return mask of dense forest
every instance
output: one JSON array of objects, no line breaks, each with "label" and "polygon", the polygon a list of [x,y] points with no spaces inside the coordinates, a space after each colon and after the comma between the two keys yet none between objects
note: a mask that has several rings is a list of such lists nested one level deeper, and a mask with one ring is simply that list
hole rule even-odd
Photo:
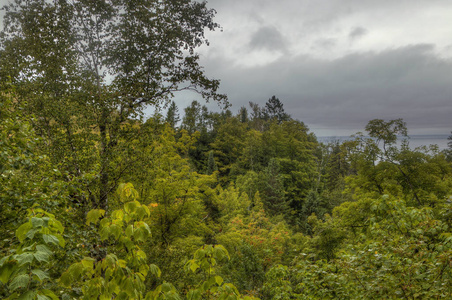
[{"label": "dense forest", "polygon": [[[343,142],[321,143],[303,122],[293,119],[276,96],[232,111],[225,95],[218,93],[219,80],[209,79],[204,73],[196,49],[207,42],[203,31],[221,28],[213,20],[215,13],[206,3],[186,0],[161,1],[151,0],[71,1],[17,0],[8,6],[0,41],[0,299],[403,299],[451,299],[452,292],[452,140],[446,151],[434,146],[410,148],[406,125],[402,120],[370,120],[363,132]],[[174,93],[184,90],[197,91],[208,101],[216,101],[225,108],[220,112],[213,112],[196,100],[182,110],[173,100]],[[151,118],[144,118],[145,107],[155,107],[156,113]]]}]

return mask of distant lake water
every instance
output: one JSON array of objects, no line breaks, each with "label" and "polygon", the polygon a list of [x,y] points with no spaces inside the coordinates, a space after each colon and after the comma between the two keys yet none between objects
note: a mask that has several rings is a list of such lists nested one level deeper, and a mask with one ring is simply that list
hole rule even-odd
[{"label": "distant lake water", "polygon": [[[410,135],[409,138],[409,142],[410,148],[414,149],[421,146],[438,145],[440,151],[448,148],[448,141],[449,143],[448,136],[450,135]],[[349,136],[323,136],[317,137],[318,141],[322,143],[327,143],[337,141],[342,142],[350,140],[353,140],[353,138]]]}]

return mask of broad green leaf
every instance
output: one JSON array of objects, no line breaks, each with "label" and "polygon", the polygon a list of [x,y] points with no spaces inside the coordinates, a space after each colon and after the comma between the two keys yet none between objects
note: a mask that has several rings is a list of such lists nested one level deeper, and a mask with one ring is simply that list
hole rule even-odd
[{"label": "broad green leaf", "polygon": [[196,289],[194,290],[190,290],[187,295],[187,299],[190,300],[200,300],[202,296],[202,294],[200,290]]},{"label": "broad green leaf", "polygon": [[222,286],[221,285],[223,282],[224,281],[222,277],[220,276],[215,276],[215,280],[218,286]]},{"label": "broad green leaf", "polygon": [[64,287],[70,287],[73,279],[72,278],[71,274],[67,271],[63,273],[60,278],[59,281]]},{"label": "broad green leaf", "polygon": [[[34,300],[36,295],[36,292],[34,291],[28,291],[26,292],[16,299],[19,300]],[[39,297],[38,298],[39,300]]]},{"label": "broad green leaf", "polygon": [[125,232],[127,237],[129,237],[130,238],[133,234],[134,230],[133,225],[129,225],[126,230]]},{"label": "broad green leaf", "polygon": [[41,294],[46,296],[52,299],[53,300],[59,300],[59,298],[55,295],[53,291],[47,289],[43,289],[42,291],[41,289]]},{"label": "broad green leaf", "polygon": [[112,214],[112,219],[118,220],[122,221],[124,218],[124,211],[122,210],[115,210]]},{"label": "broad green leaf", "polygon": [[37,297],[38,300],[51,300],[51,298],[47,297],[48,296],[38,294]]},{"label": "broad green leaf", "polygon": [[[148,273],[150,269],[150,268],[151,267],[146,264],[140,264],[139,271],[139,272],[144,275],[142,276],[147,276]],[[157,277],[160,277],[159,273],[156,273]]]},{"label": "broad green leaf", "polygon": [[44,220],[41,218],[33,217],[32,219],[31,217],[31,221],[33,228],[35,228],[42,227],[44,224]]},{"label": "broad green leaf", "polygon": [[105,210],[99,209],[93,209],[88,212],[86,219],[86,223],[88,226],[91,222],[92,223],[96,224],[100,218],[104,216],[105,214]]},{"label": "broad green leaf", "polygon": [[57,237],[59,246],[64,248],[66,243],[62,235],[59,234],[55,236]]},{"label": "broad green leaf", "polygon": [[29,275],[25,274],[21,275],[19,275],[14,278],[11,282],[9,286],[9,289],[12,291],[17,290],[15,289],[23,288],[27,287],[30,280],[30,279]]},{"label": "broad green leaf", "polygon": [[51,219],[50,222],[49,221],[51,227],[56,229],[58,232],[62,234],[64,232],[64,228],[60,221],[59,221],[55,219]]},{"label": "broad green leaf", "polygon": [[38,251],[32,254],[37,261],[42,262],[49,262],[49,257],[50,255],[46,252],[42,251]]},{"label": "broad green leaf", "polygon": [[26,235],[31,228],[32,230],[32,226],[30,222],[28,222],[26,223],[21,225],[16,231],[16,235],[20,242],[22,243],[25,239]]},{"label": "broad green leaf", "polygon": [[53,252],[46,246],[42,244],[36,246],[36,250],[40,252],[44,252],[49,255],[49,256],[53,254]]},{"label": "broad green leaf", "polygon": [[114,224],[113,223],[110,227],[110,231],[113,236],[117,239],[121,236],[122,231],[120,227],[118,225]]},{"label": "broad green leaf", "polygon": [[47,234],[43,234],[43,238],[45,243],[50,244],[54,244],[58,246],[60,242],[58,238],[56,236]]},{"label": "broad green leaf", "polygon": [[94,264],[95,260],[91,258],[87,257],[85,258],[81,261],[82,266],[85,268],[92,270],[94,268]]},{"label": "broad green leaf", "polygon": [[30,230],[26,233],[25,237],[31,240],[32,240],[37,232],[39,232],[40,229],[36,228]]},{"label": "broad green leaf", "polygon": [[215,245],[214,250],[213,248],[214,257],[219,260],[221,260],[225,257],[230,258],[227,250],[221,245]]},{"label": "broad green leaf", "polygon": [[99,234],[102,241],[106,240],[107,239],[108,239],[110,232],[110,228],[108,227],[104,227],[100,230]]},{"label": "broad green leaf", "polygon": [[175,289],[173,285],[167,282],[164,282],[161,286],[161,288],[162,292],[167,293],[174,290]]},{"label": "broad green leaf", "polygon": [[6,284],[9,280],[11,275],[15,268],[15,263],[13,262],[6,262],[8,263],[4,263],[0,268],[0,282],[3,282],[1,283]]},{"label": "broad green leaf", "polygon": [[3,266],[4,263],[9,260],[10,256],[6,256],[1,259],[0,260],[0,267]]},{"label": "broad green leaf", "polygon": [[14,256],[14,257],[17,261],[19,266],[21,266],[28,263],[32,263],[34,257],[32,253],[27,252],[25,253],[19,254]]},{"label": "broad green leaf", "polygon": [[190,269],[192,272],[196,272],[196,270],[200,267],[197,263],[193,261],[193,262],[190,263]]},{"label": "broad green leaf", "polygon": [[129,214],[134,213],[137,207],[137,202],[135,201],[131,201],[129,202],[128,202],[124,204],[124,208],[126,212],[127,213]]},{"label": "broad green leaf", "polygon": [[39,281],[42,281],[46,279],[50,279],[50,278],[46,272],[42,270],[38,269],[33,269],[31,273],[35,275],[39,278]]},{"label": "broad green leaf", "polygon": [[[160,277],[161,275],[161,271],[155,264],[151,264],[150,266],[149,264],[149,269],[150,273],[154,275],[155,276]],[[143,275],[145,275],[144,273]]]}]

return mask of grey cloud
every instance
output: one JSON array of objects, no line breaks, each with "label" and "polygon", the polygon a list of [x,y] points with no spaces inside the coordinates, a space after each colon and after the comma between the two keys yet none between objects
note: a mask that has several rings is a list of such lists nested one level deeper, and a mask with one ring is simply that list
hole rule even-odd
[{"label": "grey cloud", "polygon": [[362,27],[356,27],[352,29],[349,34],[349,39],[352,40],[358,39],[364,36],[368,33],[367,29],[366,29]]},{"label": "grey cloud", "polygon": [[316,41],[314,45],[314,48],[319,48],[323,50],[327,50],[332,48],[333,47],[337,44],[337,40],[333,38],[324,38]]},{"label": "grey cloud", "polygon": [[433,55],[433,45],[414,45],[407,47],[387,50],[383,52],[354,53],[339,59],[330,61],[315,59],[307,56],[287,57],[269,65],[250,68],[235,69],[225,60],[219,67],[218,62],[205,62],[207,70],[214,64],[216,71],[214,76],[222,79],[221,91],[227,93],[232,104],[237,109],[251,101],[263,104],[272,95],[278,95],[288,112],[294,117],[303,121],[314,130],[320,128],[346,129],[355,132],[361,130],[370,119],[379,118],[387,119],[404,118],[413,134],[420,128],[436,128],[447,133],[452,129],[452,98],[452,60],[441,59]]},{"label": "grey cloud", "polygon": [[286,51],[286,42],[284,38],[280,32],[276,28],[272,26],[266,26],[260,28],[254,33],[252,35],[248,46],[252,49],[262,49],[272,51]]}]

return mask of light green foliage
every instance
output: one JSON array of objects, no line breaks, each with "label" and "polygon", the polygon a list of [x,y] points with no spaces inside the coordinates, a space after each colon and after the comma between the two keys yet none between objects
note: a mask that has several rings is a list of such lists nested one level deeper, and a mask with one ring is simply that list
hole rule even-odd
[{"label": "light green foliage", "polygon": [[242,297],[237,289],[234,285],[225,282],[221,276],[216,275],[216,267],[219,262],[229,259],[229,255],[226,249],[220,245],[206,245],[196,251],[192,260],[188,261],[185,266],[186,272],[201,273],[204,278],[204,280],[197,285],[195,289],[191,289],[186,296],[188,300],[213,299],[223,300],[228,299],[234,300],[237,299],[254,299],[248,296]]},{"label": "light green foliage", "polygon": [[0,219],[2,238],[0,244],[0,254],[9,249],[13,243],[14,235],[14,229],[18,227],[27,213],[27,209],[32,207],[36,203],[46,210],[53,209],[62,203],[66,194],[64,190],[66,184],[57,179],[61,175],[56,169],[52,168],[47,157],[40,152],[42,143],[31,126],[31,121],[24,117],[22,104],[18,103],[14,87],[8,85],[0,90],[0,212]]},{"label": "light green foliage", "polygon": [[[231,252],[238,248],[250,246],[254,255],[256,255],[256,260],[260,260],[262,264],[262,269],[265,271],[273,265],[281,262],[286,258],[291,245],[291,238],[290,240],[291,231],[286,223],[280,219],[270,219],[264,210],[263,205],[258,194],[254,198],[255,204],[252,210],[248,216],[238,216],[232,219],[222,233],[217,236],[217,240]],[[243,255],[243,253],[238,252],[233,255]]]},{"label": "light green foliage", "polygon": [[291,299],[295,296],[292,292],[292,287],[290,282],[288,279],[289,272],[287,266],[280,265],[276,265],[269,270],[265,275],[266,280],[263,286],[263,292],[267,295],[268,299],[272,299],[279,300],[277,299],[286,300]]},{"label": "light green foliage", "polygon": [[[99,223],[99,234],[102,241],[110,241],[116,243],[115,254],[111,253],[93,258],[85,257],[81,262],[71,265],[65,273],[61,276],[60,281],[63,286],[74,289],[80,284],[84,300],[96,298],[109,299],[116,297],[123,299],[137,299],[143,297],[145,292],[145,279],[149,272],[156,276],[160,276],[160,270],[154,265],[148,265],[147,256],[140,246],[148,239],[151,233],[150,228],[144,220],[150,216],[150,209],[138,201],[138,195],[132,184],[128,183],[119,185],[117,193],[124,209],[114,210],[109,217],[103,217],[105,213],[103,210],[93,210],[88,213],[87,223]],[[105,244],[96,246],[103,249]],[[70,293],[76,293],[73,289]]]},{"label": "light green foliage", "polygon": [[308,224],[310,225],[313,236],[309,242],[308,245],[314,249],[316,254],[319,258],[329,260],[333,259],[336,255],[336,251],[337,252],[346,236],[346,232],[337,219],[327,214],[325,216],[325,221],[319,220],[315,215],[311,215],[308,219]]},{"label": "light green foliage", "polygon": [[354,194],[356,198],[371,197],[375,198],[384,194],[388,194],[405,199],[407,203],[414,202],[417,206],[428,205],[434,205],[438,202],[444,201],[450,193],[452,185],[450,176],[451,172],[451,165],[446,161],[444,156],[434,149],[420,148],[414,150],[410,149],[407,139],[402,140],[400,148],[396,144],[398,134],[406,136],[407,130],[403,121],[399,119],[386,122],[382,120],[371,120],[366,128],[372,139],[361,136],[357,136],[355,141],[347,143],[348,149],[348,159],[353,169],[355,169],[355,174],[346,179],[348,191]]},{"label": "light green foliage", "polygon": [[17,238],[20,242],[19,246],[15,249],[14,253],[1,258],[0,263],[0,283],[7,285],[7,289],[10,294],[8,299],[58,299],[54,292],[49,289],[51,281],[48,269],[52,264],[52,258],[53,252],[51,249],[57,247],[64,247],[65,241],[62,235],[64,230],[62,224],[51,214],[35,206],[28,210],[28,221],[19,227],[16,231]]},{"label": "light green foliage", "polygon": [[134,158],[128,156],[130,149],[127,141],[138,134],[127,129],[126,123],[135,124],[144,115],[143,111],[147,105],[158,105],[168,103],[175,92],[187,89],[197,91],[205,98],[227,104],[227,96],[218,94],[219,81],[205,77],[196,49],[207,42],[204,34],[206,30],[214,30],[220,26],[213,21],[215,11],[207,7],[207,2],[191,1],[178,1],[174,2],[148,0],[110,1],[65,1],[17,0],[8,5],[0,42],[2,73],[10,77],[19,90],[20,100],[26,102],[26,112],[37,116],[34,126],[47,141],[46,151],[61,173],[66,173],[83,187],[83,192],[77,191],[74,198],[82,205],[108,210],[109,200]]},{"label": "light green foliage", "polygon": [[[229,175],[234,165],[242,154],[245,148],[245,143],[247,134],[246,129],[246,124],[242,123],[236,118],[230,118],[218,129],[218,133],[216,139],[211,145],[214,152],[219,171],[222,178]],[[227,181],[221,183],[227,184]]]},{"label": "light green foliage", "polygon": [[220,215],[218,219],[219,223],[223,227],[227,226],[231,219],[238,216],[244,216],[248,215],[251,207],[251,202],[248,198],[247,194],[241,192],[232,184],[227,188],[223,188],[218,185],[211,195],[211,200],[218,210]]},{"label": "light green foliage", "polygon": [[[379,199],[372,201],[370,214],[366,218],[362,224],[363,228],[344,242],[341,251],[337,253],[337,258],[328,262],[320,260],[313,262],[309,260],[309,256],[301,257],[294,271],[298,281],[297,288],[305,294],[308,299],[334,299],[338,298],[357,299],[369,298],[380,299],[395,299],[399,298],[416,299],[427,299],[448,298],[451,294],[452,273],[450,271],[450,261],[452,257],[452,240],[449,226],[436,217],[431,208],[416,208],[407,206],[405,201],[387,196],[383,196]],[[343,218],[353,215],[355,211],[353,206],[343,207],[341,213]],[[450,203],[441,210],[449,210]]]}]

